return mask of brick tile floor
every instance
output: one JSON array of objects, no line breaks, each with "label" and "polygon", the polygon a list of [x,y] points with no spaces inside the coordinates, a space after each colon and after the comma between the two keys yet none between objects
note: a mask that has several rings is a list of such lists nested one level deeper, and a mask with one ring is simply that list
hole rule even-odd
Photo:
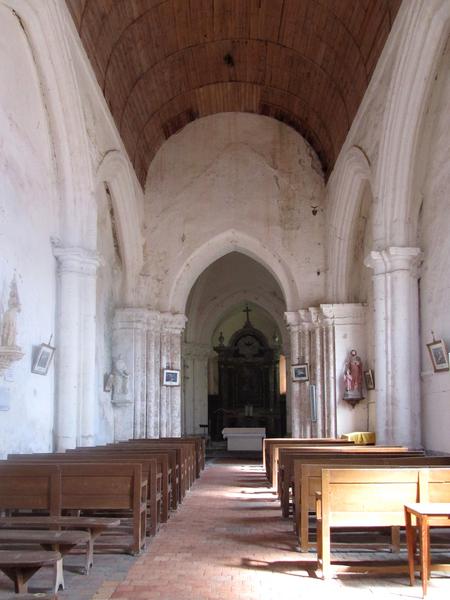
[{"label": "brick tile floor", "polygon": [[[410,587],[406,576],[386,576],[348,575],[324,581],[315,576],[315,552],[301,554],[297,549],[291,521],[281,519],[279,504],[275,496],[267,486],[261,466],[255,461],[240,462],[236,460],[216,459],[208,464],[200,479],[196,482],[179,509],[149,544],[146,552],[136,558],[119,555],[96,555],[96,563],[91,574],[86,577],[69,573],[66,577],[67,590],[58,596],[63,600],[260,600],[317,598],[328,597],[334,600],[421,598],[421,586]],[[447,573],[434,574],[430,582],[428,598],[432,600],[450,598],[450,577]],[[388,558],[393,555],[383,552],[357,553],[339,552],[338,558]],[[41,573],[32,578],[30,588],[37,589],[47,575]],[[7,598],[5,578],[0,578],[0,600]],[[406,561],[405,552],[400,552],[400,559]],[[80,557],[68,557],[73,561]]]}]

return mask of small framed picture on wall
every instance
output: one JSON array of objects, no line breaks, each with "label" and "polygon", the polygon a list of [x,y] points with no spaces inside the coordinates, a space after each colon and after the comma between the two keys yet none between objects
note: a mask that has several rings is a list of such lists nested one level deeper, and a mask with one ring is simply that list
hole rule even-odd
[{"label": "small framed picture on wall", "polygon": [[48,344],[42,343],[37,350],[35,356],[31,369],[33,373],[42,375],[46,375],[47,373],[55,351],[55,347]]},{"label": "small framed picture on wall", "polygon": [[164,369],[163,372],[163,385],[166,386],[179,386],[180,384],[180,371],[178,370],[168,369]]},{"label": "small framed picture on wall", "polygon": [[434,341],[428,344],[427,345],[430,355],[431,361],[433,366],[434,372],[449,371],[449,358],[446,346],[444,340],[432,340]]},{"label": "small framed picture on wall", "polygon": [[364,371],[364,376],[366,388],[367,390],[371,390],[375,389],[374,371],[371,369],[367,369],[369,370]]},{"label": "small framed picture on wall", "polygon": [[306,363],[302,364],[292,365],[291,369],[292,377],[292,381],[298,381],[302,382],[309,381],[309,365]]}]

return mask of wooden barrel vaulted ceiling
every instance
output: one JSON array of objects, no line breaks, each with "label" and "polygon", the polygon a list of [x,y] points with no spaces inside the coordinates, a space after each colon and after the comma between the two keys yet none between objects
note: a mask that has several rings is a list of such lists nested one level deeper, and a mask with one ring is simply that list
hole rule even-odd
[{"label": "wooden barrel vaulted ceiling", "polygon": [[306,138],[317,152],[326,176],[330,173],[364,94],[402,0],[67,0],[74,21],[139,179],[144,184],[149,165],[162,142],[194,119],[220,112],[240,111],[267,115],[292,126]]}]

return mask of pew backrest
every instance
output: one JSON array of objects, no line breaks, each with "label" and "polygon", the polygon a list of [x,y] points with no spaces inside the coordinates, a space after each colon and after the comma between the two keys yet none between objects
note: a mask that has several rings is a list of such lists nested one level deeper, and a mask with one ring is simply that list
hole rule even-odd
[{"label": "pew backrest", "polygon": [[0,510],[39,510],[44,511],[53,516],[59,515],[61,511],[61,474],[58,465],[40,465],[37,469],[36,465],[16,465],[3,462],[0,466]]}]

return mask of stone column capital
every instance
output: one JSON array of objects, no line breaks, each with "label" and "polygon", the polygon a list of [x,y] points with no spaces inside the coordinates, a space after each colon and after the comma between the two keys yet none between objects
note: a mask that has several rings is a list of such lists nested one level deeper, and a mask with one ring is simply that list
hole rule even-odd
[{"label": "stone column capital", "polygon": [[95,276],[98,268],[101,264],[101,257],[97,252],[80,247],[64,247],[57,242],[52,240],[53,252],[58,264],[58,272],[63,273],[73,273],[81,275],[86,275]]},{"label": "stone column capital", "polygon": [[321,312],[319,307],[311,307],[308,309],[311,316],[311,322],[314,327],[317,327],[321,325]]},{"label": "stone column capital", "polygon": [[302,330],[307,330],[311,328],[312,324],[312,317],[311,313],[309,309],[300,309],[299,312],[299,317],[300,325]]},{"label": "stone column capital", "polygon": [[420,248],[416,247],[400,247],[392,246],[380,251],[372,251],[365,257],[364,264],[368,267],[374,269],[374,274],[376,275],[403,270],[414,272],[420,259],[422,253]]},{"label": "stone column capital", "polygon": [[187,320],[187,318],[184,314],[178,313],[173,313],[165,312],[161,314],[161,322],[162,330],[168,332],[172,334],[180,335],[184,331]]},{"label": "stone column capital", "polygon": [[115,328],[145,329],[149,318],[149,310],[142,307],[124,307],[116,309],[114,317],[114,324]]},{"label": "stone column capital", "polygon": [[359,324],[365,322],[367,306],[361,303],[340,303],[338,304],[324,304],[320,305],[320,309],[322,317],[322,321],[324,325],[332,326],[333,325]]},{"label": "stone column capital", "polygon": [[286,325],[287,327],[291,332],[295,330],[298,331],[299,321],[299,315],[298,311],[286,311],[284,314]]}]

